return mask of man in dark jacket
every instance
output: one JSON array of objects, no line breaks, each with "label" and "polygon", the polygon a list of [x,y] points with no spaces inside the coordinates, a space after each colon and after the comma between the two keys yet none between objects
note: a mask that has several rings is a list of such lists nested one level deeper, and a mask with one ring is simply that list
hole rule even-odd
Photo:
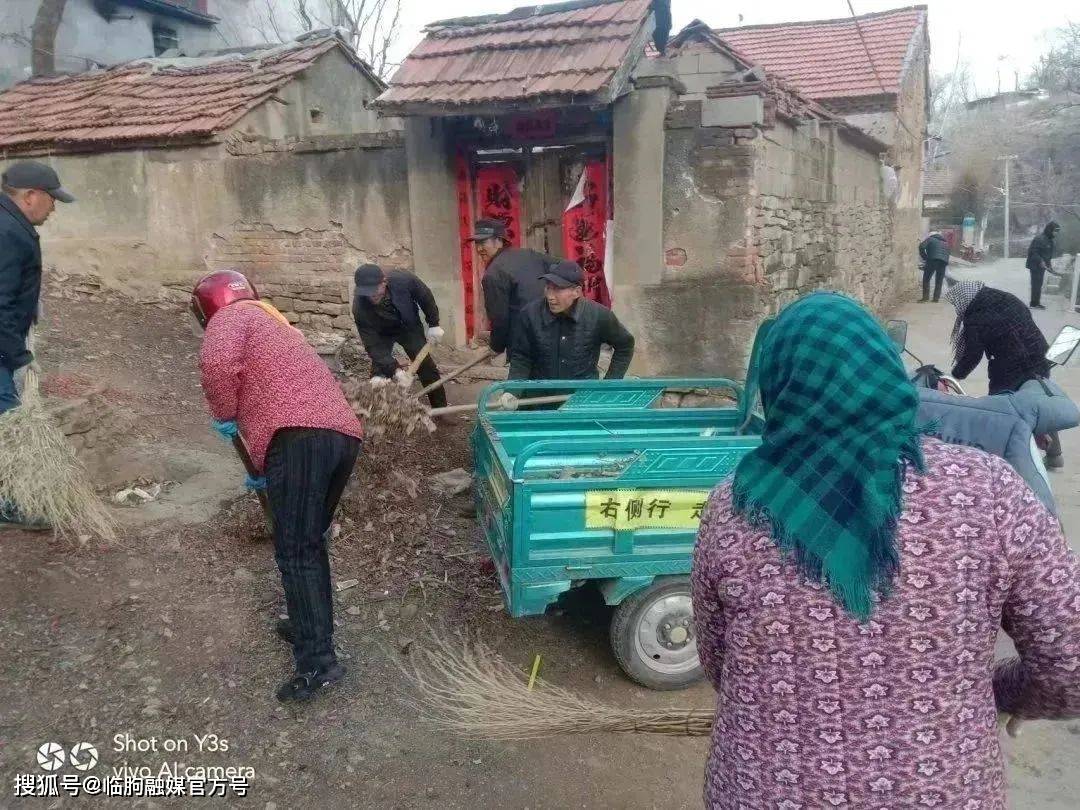
[{"label": "man in dark jacket", "polygon": [[31,363],[34,359],[26,344],[27,335],[38,314],[42,270],[40,243],[36,227],[44,223],[52,212],[56,201],[71,202],[74,198],[63,189],[55,171],[47,165],[32,161],[22,161],[10,165],[2,175],[0,201],[0,413],[15,407],[19,402],[14,381],[15,372]]},{"label": "man in dark jacket", "polygon": [[934,231],[918,246],[919,254],[924,263],[922,283],[922,296],[920,303],[930,301],[929,288],[931,278],[935,279],[933,302],[939,301],[950,256],[948,244],[941,232]]},{"label": "man in dark jacket", "polygon": [[1030,307],[1034,309],[1046,309],[1041,303],[1041,294],[1045,273],[1049,272],[1054,275],[1061,275],[1052,269],[1051,261],[1053,257],[1055,236],[1060,229],[1058,223],[1051,221],[1044,227],[1043,232],[1037,235],[1029,245],[1026,266],[1030,273],[1031,283],[1031,290]]},{"label": "man in dark jacket", "polygon": [[[546,296],[523,307],[516,325],[510,359],[509,379],[545,380],[550,379],[597,379],[599,374],[597,366],[602,345],[609,345],[615,350],[605,379],[620,379],[624,377],[633,356],[635,339],[622,325],[611,310],[582,296],[583,272],[575,262],[559,261],[542,277]],[[516,405],[512,396],[504,395],[503,408],[512,408]]]},{"label": "man in dark jacket", "polygon": [[509,247],[505,223],[498,220],[481,219],[476,222],[471,240],[476,242],[478,253],[488,261],[482,284],[486,312],[491,331],[490,344],[492,350],[499,353],[509,349],[515,320],[524,306],[544,296],[544,283],[540,278],[559,260],[530,249]]},{"label": "man in dark jacket", "polygon": [[[377,265],[365,264],[356,269],[354,277],[355,285],[352,312],[360,338],[371,360],[373,381],[389,382],[390,377],[405,388],[413,382],[393,357],[394,344],[400,344],[410,358],[415,358],[427,341],[439,343],[445,335],[439,324],[439,311],[431,290],[415,275],[402,271],[383,272]],[[439,379],[439,370],[430,355],[419,366],[418,375],[425,387]],[[427,394],[431,407],[436,408],[446,406],[445,390],[439,388]],[[421,312],[427,324],[425,329],[420,317]]]}]

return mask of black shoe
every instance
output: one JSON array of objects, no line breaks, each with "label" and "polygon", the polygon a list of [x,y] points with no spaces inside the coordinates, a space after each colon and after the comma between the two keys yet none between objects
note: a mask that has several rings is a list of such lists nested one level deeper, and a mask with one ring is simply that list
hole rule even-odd
[{"label": "black shoe", "polygon": [[277,699],[282,702],[300,702],[309,700],[316,695],[319,691],[331,686],[341,680],[345,674],[345,668],[336,662],[323,669],[305,673],[296,673],[292,679],[281,686],[276,693]]},{"label": "black shoe", "polygon": [[291,645],[295,644],[295,629],[291,619],[285,618],[278,621],[275,626],[275,632],[284,641]]},{"label": "black shoe", "polygon": [[919,298],[918,303],[924,303],[929,302],[929,298],[925,297],[924,297],[920,299]]},{"label": "black shoe", "polygon": [[1064,461],[1062,453],[1055,455],[1049,455],[1045,456],[1044,463],[1047,469],[1062,469],[1064,466]]},{"label": "black shoe", "polygon": [[1046,307],[1040,304],[1033,303],[1029,305],[1031,309],[1045,310],[1047,308]]}]

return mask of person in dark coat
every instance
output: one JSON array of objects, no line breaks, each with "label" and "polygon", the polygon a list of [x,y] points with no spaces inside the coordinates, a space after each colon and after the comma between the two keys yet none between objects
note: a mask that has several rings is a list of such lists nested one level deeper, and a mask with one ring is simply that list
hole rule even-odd
[{"label": "person in dark coat", "polygon": [[[583,297],[583,271],[574,261],[559,261],[542,277],[546,296],[523,307],[515,327],[508,378],[512,380],[599,379],[598,363],[601,346],[610,345],[614,351],[605,379],[620,379],[624,377],[632,360],[635,340],[610,309]],[[515,408],[513,396],[504,394],[503,408]]]},{"label": "person in dark coat", "polygon": [[45,164],[33,161],[23,161],[9,165],[0,179],[0,305],[0,413],[15,407],[19,401],[14,380],[15,372],[30,365],[34,359],[27,346],[27,335],[37,317],[40,293],[42,261],[37,227],[43,224],[54,210],[55,201],[71,202],[75,199],[63,189],[55,171]]},{"label": "person in dark coat", "polygon": [[1041,303],[1041,293],[1044,279],[1047,272],[1057,276],[1061,275],[1053,270],[1051,263],[1055,247],[1055,238],[1060,228],[1058,223],[1052,221],[1047,223],[1042,232],[1033,239],[1029,246],[1026,263],[1031,279],[1031,291],[1030,306],[1034,309],[1046,309]]},{"label": "person in dark coat", "polygon": [[[957,318],[952,332],[955,360],[952,376],[963,380],[979,365],[984,355],[988,360],[989,394],[1016,392],[1028,380],[1049,378],[1051,365],[1046,356],[1049,345],[1033,318],[1030,311],[1019,298],[1007,292],[989,287],[980,282],[963,281],[951,286],[945,297],[957,310]],[[1051,445],[1046,454],[1046,466],[1054,468],[1063,466],[1061,447],[1056,433],[1051,433]]]},{"label": "person in dark coat", "polygon": [[941,232],[934,231],[918,246],[919,254],[924,263],[922,283],[922,296],[920,303],[929,301],[930,279],[935,278],[933,302],[939,301],[950,256],[948,244]]},{"label": "person in dark coat", "polygon": [[[75,199],[63,188],[55,171],[46,164],[33,161],[21,161],[9,165],[0,178],[0,414],[19,405],[19,385],[16,379],[35,363],[27,344],[28,333],[38,316],[41,281],[42,260],[37,227],[43,224],[53,212],[56,201],[71,202]],[[0,528],[40,530],[49,528],[45,525],[24,523],[15,507],[0,501]]]},{"label": "person in dark coat", "polygon": [[488,263],[482,280],[485,308],[491,331],[490,345],[493,352],[500,353],[509,349],[514,325],[518,314],[524,306],[544,297],[544,282],[540,279],[559,260],[534,250],[510,247],[505,224],[499,220],[481,219],[476,222],[471,240],[475,242],[479,253]]},{"label": "person in dark coat", "polygon": [[[355,285],[352,312],[360,338],[371,360],[373,381],[386,382],[391,378],[404,387],[411,385],[412,379],[393,357],[394,344],[400,345],[411,359],[415,358],[427,341],[438,343],[444,338],[444,331],[439,325],[439,311],[431,290],[416,276],[404,271],[384,271],[376,265],[366,264],[356,269],[354,277]],[[418,367],[418,377],[425,387],[438,380],[441,374],[430,354]],[[427,394],[431,408],[445,407],[446,403],[445,391],[440,387]],[[421,320],[421,312],[427,327]]]}]

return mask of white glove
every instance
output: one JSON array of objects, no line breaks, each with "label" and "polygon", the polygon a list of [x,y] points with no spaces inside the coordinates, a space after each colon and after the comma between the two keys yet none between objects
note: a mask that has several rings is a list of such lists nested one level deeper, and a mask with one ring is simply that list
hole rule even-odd
[{"label": "white glove", "polygon": [[428,327],[425,333],[427,340],[433,343],[440,343],[445,335],[445,331],[439,326]]},{"label": "white glove", "polygon": [[407,389],[412,385],[413,380],[413,376],[403,369],[398,369],[394,375],[394,381],[401,387]]},{"label": "white glove", "polygon": [[375,388],[377,388],[389,384],[390,381],[389,378],[382,376],[375,376],[370,379],[370,385]]},{"label": "white glove", "polygon": [[504,392],[497,401],[502,410],[511,411],[516,411],[518,407],[518,398],[508,392]]}]

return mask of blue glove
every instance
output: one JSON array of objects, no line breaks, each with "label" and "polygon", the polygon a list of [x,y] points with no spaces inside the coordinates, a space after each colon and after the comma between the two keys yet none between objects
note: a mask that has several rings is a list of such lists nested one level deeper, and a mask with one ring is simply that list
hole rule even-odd
[{"label": "blue glove", "polygon": [[244,484],[246,489],[253,491],[265,490],[267,487],[267,482],[265,476],[257,477],[252,477],[251,475],[247,475]]},{"label": "blue glove", "polygon": [[235,437],[239,435],[239,430],[237,422],[233,420],[222,421],[218,420],[213,420],[211,424],[212,428],[216,432],[225,440],[231,442]]}]

